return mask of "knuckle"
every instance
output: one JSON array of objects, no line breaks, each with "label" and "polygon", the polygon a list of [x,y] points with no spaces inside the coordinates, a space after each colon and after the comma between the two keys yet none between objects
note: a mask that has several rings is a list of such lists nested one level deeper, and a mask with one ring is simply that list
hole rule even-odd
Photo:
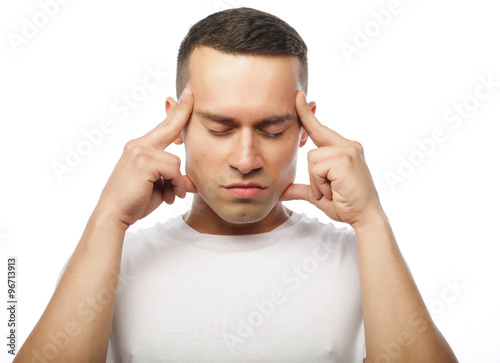
[{"label": "knuckle", "polygon": [[312,177],[315,179],[316,179],[316,175],[318,175],[318,173],[322,170],[318,169],[317,164],[312,164],[314,165],[309,166],[309,174],[314,176]]},{"label": "knuckle", "polygon": [[178,102],[175,107],[174,109],[177,111],[181,111],[182,112],[185,108],[185,107],[182,103]]},{"label": "knuckle", "polygon": [[166,130],[168,133],[172,128],[172,120],[173,119],[169,118],[159,125],[159,128]]},{"label": "knuckle", "polygon": [[357,141],[352,141],[353,146],[357,153],[363,154],[364,150],[364,149],[361,143]]},{"label": "knuckle", "polygon": [[351,164],[355,158],[357,153],[354,148],[348,147],[350,148],[346,148],[339,156],[339,161],[340,161],[346,164]]},{"label": "knuckle", "polygon": [[331,181],[338,179],[335,177],[337,177],[336,173],[332,168],[327,174],[327,179]]},{"label": "knuckle", "polygon": [[315,174],[315,173],[317,170],[317,164],[311,163],[309,163],[308,168],[308,169],[310,173],[311,174]]},{"label": "knuckle", "polygon": [[176,155],[170,154],[171,156],[171,162],[176,168],[180,168],[181,164],[181,158]]},{"label": "knuckle", "polygon": [[124,151],[130,152],[131,151],[137,147],[139,143],[138,139],[132,139],[126,143],[124,147]]},{"label": "knuckle", "polygon": [[188,108],[187,107],[185,104],[179,102],[178,101],[173,110],[173,116],[179,113],[182,114],[184,112],[186,112]]},{"label": "knuckle", "polygon": [[328,134],[329,130],[330,131],[332,130],[327,126],[323,124],[320,124],[318,128],[318,132],[321,134]]},{"label": "knuckle", "polygon": [[172,134],[175,132],[179,132],[175,130],[179,127],[179,120],[177,115],[173,114],[172,117],[167,120],[162,124],[161,125],[162,129],[168,134]]},{"label": "knuckle", "polygon": [[134,163],[138,168],[143,169],[145,165],[147,165],[150,161],[150,156],[145,153],[139,148],[135,148],[134,151],[133,158],[134,156]]},{"label": "knuckle", "polygon": [[359,142],[355,141],[350,141],[348,145],[345,146],[344,151],[343,153],[346,158],[346,160],[350,160],[351,161],[357,158],[361,155],[363,154],[363,148],[361,144]]},{"label": "knuckle", "polygon": [[142,169],[149,163],[151,159],[150,155],[146,151],[147,149],[137,144],[132,143],[131,146],[129,141],[126,146],[126,153],[125,158],[128,162],[132,168]]},{"label": "knuckle", "polygon": [[314,163],[315,161],[315,149],[314,149],[307,151],[307,159],[309,163]]}]

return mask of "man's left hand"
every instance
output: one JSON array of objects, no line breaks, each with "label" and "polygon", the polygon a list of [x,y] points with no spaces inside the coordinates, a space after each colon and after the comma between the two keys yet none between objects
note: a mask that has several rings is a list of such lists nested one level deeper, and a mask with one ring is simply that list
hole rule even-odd
[{"label": "man's left hand", "polygon": [[311,139],[318,148],[308,151],[308,168],[310,179],[310,185],[292,184],[284,191],[280,199],[282,201],[299,199],[308,201],[320,209],[334,220],[350,224],[355,229],[365,225],[375,216],[384,215],[372,178],[364,158],[363,148],[359,142],[348,140],[319,122],[307,104],[306,97],[302,91],[298,91],[296,95],[296,110],[301,123]]}]

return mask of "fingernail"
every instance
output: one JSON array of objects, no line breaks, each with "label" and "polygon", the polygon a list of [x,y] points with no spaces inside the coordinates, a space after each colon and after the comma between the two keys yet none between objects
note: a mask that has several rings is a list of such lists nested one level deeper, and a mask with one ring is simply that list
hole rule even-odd
[{"label": "fingernail", "polygon": [[306,103],[307,103],[307,98],[305,93],[302,89],[300,92],[302,94],[301,96]]},{"label": "fingernail", "polygon": [[189,88],[187,86],[183,91],[180,98],[179,97],[179,102],[184,102],[187,97],[189,92]]}]

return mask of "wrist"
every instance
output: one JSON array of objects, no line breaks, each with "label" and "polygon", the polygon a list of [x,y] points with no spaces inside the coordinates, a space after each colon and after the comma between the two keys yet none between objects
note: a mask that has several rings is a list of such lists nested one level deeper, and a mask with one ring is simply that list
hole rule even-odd
[{"label": "wrist", "polygon": [[76,250],[78,250],[82,253],[91,253],[91,258],[97,261],[104,257],[109,260],[110,256],[120,256],[125,236],[126,226],[111,215],[107,213],[98,206],[91,215],[88,221],[82,236]]},{"label": "wrist", "polygon": [[385,213],[381,213],[374,215],[362,225],[359,225],[354,228],[359,254],[366,257],[366,254],[370,255],[370,258],[374,258],[381,261],[388,256],[399,258],[400,254],[398,246],[393,232]]},{"label": "wrist", "polygon": [[355,223],[351,224],[357,236],[372,235],[374,233],[378,234],[386,232],[391,233],[391,229],[389,221],[386,215],[382,209],[378,209],[366,213],[365,217]]},{"label": "wrist", "polygon": [[89,220],[88,225],[96,229],[100,229],[113,230],[117,232],[125,233],[129,226],[117,218],[114,213],[111,212],[98,204],[92,213]]},{"label": "wrist", "polygon": [[365,229],[365,228],[383,223],[389,223],[388,219],[381,205],[379,203],[378,205],[366,207],[354,223],[351,224],[354,229]]}]

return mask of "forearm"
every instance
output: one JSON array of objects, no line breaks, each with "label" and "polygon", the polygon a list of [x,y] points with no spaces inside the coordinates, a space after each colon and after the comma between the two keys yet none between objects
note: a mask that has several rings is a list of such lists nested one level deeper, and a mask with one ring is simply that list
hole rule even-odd
[{"label": "forearm", "polygon": [[32,361],[36,355],[42,355],[52,362],[85,361],[104,361],[106,356],[120,268],[122,246],[125,231],[121,226],[112,224],[99,212],[95,211],[89,220],[88,224],[46,309],[38,322],[16,357],[16,361]]},{"label": "forearm", "polygon": [[367,354],[367,362],[376,362],[378,357],[386,356],[397,362],[456,362],[457,360],[447,342],[433,323],[415,283],[398,247],[391,228],[384,215],[373,216],[369,223],[359,228],[355,229],[358,243],[359,268],[365,329]]}]

